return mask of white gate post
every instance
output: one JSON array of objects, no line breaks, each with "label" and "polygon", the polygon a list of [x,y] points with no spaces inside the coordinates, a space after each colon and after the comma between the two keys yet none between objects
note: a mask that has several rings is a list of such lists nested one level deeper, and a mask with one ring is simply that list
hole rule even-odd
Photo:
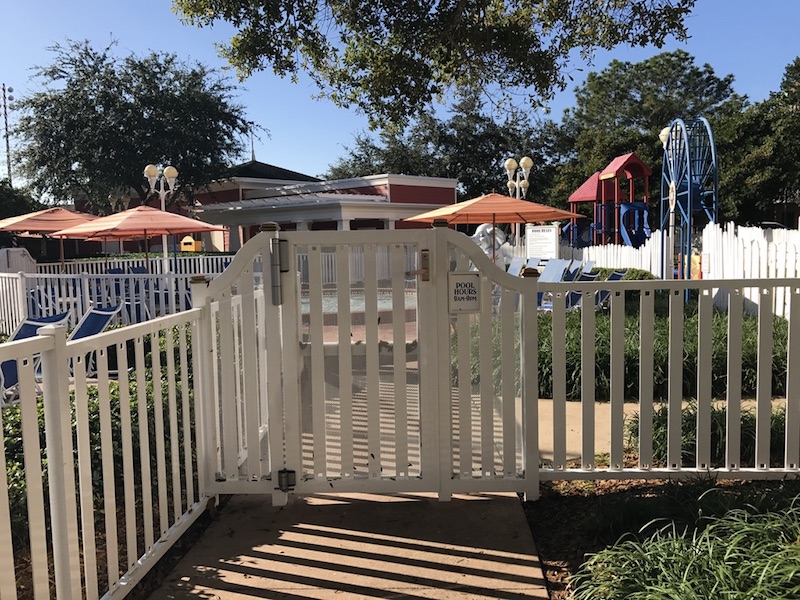
[{"label": "white gate post", "polygon": [[[452,448],[450,402],[450,356],[449,341],[450,333],[447,309],[447,284],[450,265],[447,238],[447,222],[437,220],[433,224],[429,274],[430,282],[420,282],[419,291],[428,290],[420,314],[419,330],[421,335],[420,342],[420,365],[431,365],[428,378],[422,373],[421,384],[425,384],[425,394],[420,393],[421,418],[427,417],[427,432],[436,438],[423,443],[423,449],[427,446],[428,450],[424,455],[428,461],[428,476],[435,476],[439,501],[450,501],[452,492],[451,483]],[[429,409],[424,410],[426,403]]]},{"label": "white gate post", "polygon": [[202,312],[196,328],[192,333],[194,380],[194,393],[196,412],[197,449],[198,465],[198,491],[201,498],[207,495],[207,481],[213,481],[216,470],[218,440],[216,438],[216,429],[213,425],[214,421],[214,393],[211,382],[212,369],[217,368],[213,363],[211,335],[213,322],[207,292],[209,278],[201,273],[190,277],[190,282],[193,308],[201,308]]},{"label": "white gate post", "polygon": [[[282,282],[280,229],[277,223],[268,222],[261,225],[260,231],[271,234],[269,252],[262,253],[262,277],[264,293],[264,322],[260,325],[266,332],[265,339],[267,362],[267,422],[272,490],[271,498],[273,506],[285,506],[288,502],[288,493],[291,488],[290,470],[287,469],[285,400],[282,379],[280,356],[292,360],[283,352],[281,334],[281,308],[286,299],[281,285],[286,281],[293,290],[286,290],[292,309],[296,306],[293,293],[296,276],[296,261],[290,261],[292,268],[286,271],[287,275]],[[292,393],[291,398],[296,401],[296,396]],[[295,465],[295,476],[299,465]],[[284,385],[290,385],[287,379]],[[287,317],[289,322],[293,320]]]},{"label": "white gate post", "polygon": [[18,278],[17,289],[18,321],[23,320],[30,316],[28,313],[28,308],[26,299],[27,297],[27,287],[25,274],[22,272],[18,272]]},{"label": "white gate post", "polygon": [[68,372],[68,357],[66,347],[66,327],[50,325],[39,329],[37,334],[54,338],[54,348],[42,353],[42,375],[49,499],[50,503],[56,598],[67,600],[81,597],[81,576],[78,561],[79,556],[76,496],[70,410]]}]

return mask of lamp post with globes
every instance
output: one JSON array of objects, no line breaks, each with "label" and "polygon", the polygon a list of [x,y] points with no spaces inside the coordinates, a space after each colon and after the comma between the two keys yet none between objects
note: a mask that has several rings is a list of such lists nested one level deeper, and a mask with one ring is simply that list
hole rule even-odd
[{"label": "lamp post with globes", "polygon": [[[514,158],[509,158],[503,163],[508,177],[507,186],[509,191],[509,195],[517,199],[525,199],[530,184],[529,179],[530,171],[534,161],[528,156],[524,156],[518,163]],[[515,244],[519,242],[519,224],[515,224]]]},{"label": "lamp post with globes", "polygon": [[[154,192],[158,194],[160,201],[160,207],[162,211],[166,210],[165,206],[166,198],[174,192],[177,185],[178,170],[170,164],[161,170],[154,164],[148,164],[144,170],[144,176],[147,180],[150,193]],[[162,239],[163,261],[163,273],[166,274],[169,269],[169,260],[167,234],[163,234]]]}]

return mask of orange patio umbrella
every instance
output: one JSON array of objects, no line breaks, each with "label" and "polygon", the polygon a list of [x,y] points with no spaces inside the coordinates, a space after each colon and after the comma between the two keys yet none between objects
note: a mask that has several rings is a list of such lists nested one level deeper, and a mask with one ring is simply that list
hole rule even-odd
[{"label": "orange patio umbrella", "polygon": [[568,211],[529,201],[514,198],[496,193],[490,193],[474,199],[446,206],[404,219],[404,221],[419,222],[432,222],[438,219],[444,219],[449,224],[478,224],[491,222],[508,224],[517,223],[545,222],[561,219],[570,219],[582,216]]},{"label": "orange patio umbrella", "polygon": [[208,231],[222,231],[224,228],[178,214],[160,210],[146,205],[142,205],[125,211],[98,218],[92,221],[57,231],[51,234],[55,237],[86,239],[115,239],[119,240],[143,238],[145,241],[146,257],[149,265],[149,252],[146,239],[153,236],[185,234]]},{"label": "orange patio umbrella", "polygon": [[495,193],[490,193],[474,199],[450,205],[404,219],[404,221],[419,222],[431,222],[442,219],[449,224],[479,224],[491,222],[494,230],[497,223],[509,224],[516,223],[544,222],[567,218],[571,219],[582,216],[564,210],[530,201],[515,198]]},{"label": "orange patio umbrella", "polygon": [[[0,231],[5,231],[44,235],[50,235],[59,230],[85,223],[95,219],[95,215],[65,209],[61,207],[54,207],[0,220]],[[60,259],[63,268],[64,260],[63,237],[60,241]]]}]

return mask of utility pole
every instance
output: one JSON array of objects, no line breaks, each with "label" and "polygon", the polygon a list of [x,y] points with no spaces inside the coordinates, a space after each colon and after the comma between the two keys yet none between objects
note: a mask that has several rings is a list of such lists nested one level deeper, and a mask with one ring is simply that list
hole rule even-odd
[{"label": "utility pole", "polygon": [[2,83],[2,97],[4,124],[5,128],[4,130],[6,150],[7,166],[7,177],[9,182],[9,186],[12,187],[11,162],[8,117],[8,102],[13,101],[14,97],[10,95],[13,91],[12,87],[7,88],[5,83]]}]

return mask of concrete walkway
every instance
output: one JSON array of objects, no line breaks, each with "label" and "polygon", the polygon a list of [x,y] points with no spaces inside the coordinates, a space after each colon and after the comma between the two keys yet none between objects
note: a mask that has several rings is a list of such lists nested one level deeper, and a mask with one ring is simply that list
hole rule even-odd
[{"label": "concrete walkway", "polygon": [[[439,502],[434,495],[330,495],[292,497],[287,508],[273,508],[267,496],[238,496],[231,499],[200,540],[180,562],[151,600],[194,598],[233,600],[252,598],[299,600],[303,599],[412,598],[505,599],[548,598],[542,568],[519,498],[513,494],[456,495],[450,502]],[[580,458],[580,402],[567,402],[567,457]],[[595,452],[609,451],[610,404],[595,403]],[[540,452],[544,460],[552,456],[552,401],[540,400]],[[635,412],[636,404],[625,404],[625,415]]]},{"label": "concrete walkway", "polygon": [[513,494],[480,494],[454,497],[450,502],[440,502],[432,495],[409,494],[388,496],[335,494],[293,498],[287,507],[273,508],[263,496],[238,496],[231,499],[204,534],[155,593],[150,600],[197,598],[232,600],[255,598],[300,600],[304,599],[413,598],[503,599],[548,598],[543,573],[519,498]]}]

